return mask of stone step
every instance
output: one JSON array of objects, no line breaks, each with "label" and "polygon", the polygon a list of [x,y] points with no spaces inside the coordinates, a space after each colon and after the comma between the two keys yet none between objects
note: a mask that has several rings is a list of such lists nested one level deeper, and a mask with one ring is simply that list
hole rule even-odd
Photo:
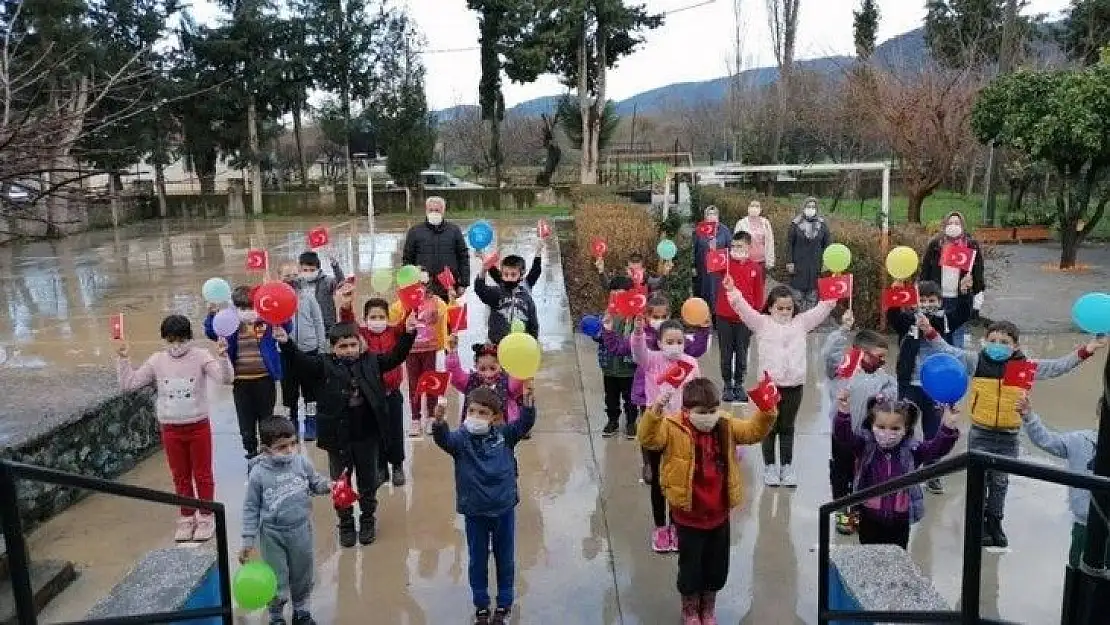
[{"label": "stone step", "polygon": [[[30,569],[33,594],[36,611],[41,611],[51,600],[57,596],[75,580],[76,572],[71,562],[54,560],[44,560],[31,563]],[[6,576],[0,580],[0,625],[16,625],[18,621],[13,596],[11,580]]]}]

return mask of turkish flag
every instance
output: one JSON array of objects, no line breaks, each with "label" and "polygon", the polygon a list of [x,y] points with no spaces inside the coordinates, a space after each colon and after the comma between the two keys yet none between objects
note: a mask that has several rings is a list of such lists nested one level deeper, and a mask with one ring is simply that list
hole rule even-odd
[{"label": "turkish flag", "polygon": [[850,378],[854,375],[860,364],[862,358],[863,352],[859,347],[851,347],[844,355],[841,362],[836,371],[836,377],[840,379],[846,379]]},{"label": "turkish flag", "polygon": [[915,307],[919,305],[919,295],[916,286],[912,285],[893,285],[884,290],[882,302],[884,309],[895,309]]},{"label": "turkish flag", "polygon": [[961,243],[951,243],[946,245],[942,248],[941,261],[941,266],[956,268],[964,272],[970,272],[973,268],[976,256],[975,250]]},{"label": "turkish flag", "polygon": [[426,289],[420,282],[397,289],[397,293],[398,297],[407,311],[412,312],[416,312],[423,303],[426,297]]},{"label": "turkish flag", "polygon": [[818,279],[818,288],[819,298],[823,301],[833,301],[851,298],[853,289],[853,275],[849,273],[845,273]]},{"label": "turkish flag", "polygon": [[773,383],[768,373],[765,371],[764,376],[757,387],[748,392],[750,398],[760,411],[766,413],[775,411],[781,399],[781,395],[778,389]]},{"label": "turkish flag", "polygon": [[336,509],[343,510],[351,508],[358,500],[359,495],[352,487],[350,482],[349,471],[345,468],[341,475],[334,483],[332,487],[332,497],[333,505]]},{"label": "turkish flag", "polygon": [[330,239],[328,230],[326,227],[320,226],[309,231],[307,235],[307,244],[310,250],[325,247],[329,244]]},{"label": "turkish flag", "polygon": [[540,219],[537,224],[537,232],[538,236],[542,239],[546,239],[550,236],[552,231],[551,227],[547,221],[543,219]]},{"label": "turkish flag", "polygon": [[1036,377],[1037,367],[1036,362],[1028,360],[1018,360],[1016,361],[1009,361],[1005,366],[1003,378],[1002,382],[1003,386],[1015,387],[1030,390],[1033,388]]},{"label": "turkish flag", "polygon": [[645,294],[629,290],[618,293],[615,303],[617,312],[620,316],[629,318],[641,315],[645,312],[646,308],[647,298]]},{"label": "turkish flag", "polygon": [[251,249],[247,251],[246,260],[246,268],[248,272],[259,272],[266,271],[269,266],[268,251],[261,249]]},{"label": "turkish flag", "polygon": [[484,270],[488,271],[492,268],[496,266],[500,261],[500,257],[499,253],[495,250],[488,252],[483,262],[483,266]]},{"label": "turkish flag", "polygon": [[468,326],[467,321],[468,316],[467,311],[467,306],[464,304],[460,306],[452,306],[447,309],[447,317],[449,329],[452,333],[456,333],[460,331],[466,330]]},{"label": "turkish flag", "polygon": [[681,359],[673,363],[667,370],[658,376],[657,381],[657,385],[668,385],[678,390],[686,381],[693,371],[694,365]]},{"label": "turkish flag", "polygon": [[728,266],[728,250],[722,249],[718,250],[714,249],[709,249],[706,255],[706,271],[712,274],[719,273],[726,273]]},{"label": "turkish flag", "polygon": [[718,223],[710,221],[703,221],[698,223],[695,229],[695,232],[698,237],[705,239],[714,239],[717,232]]},{"label": "turkish flag", "polygon": [[123,313],[117,313],[110,316],[109,321],[112,340],[124,340],[124,334]]},{"label": "turkish flag", "polygon": [[594,258],[602,258],[607,254],[608,248],[606,241],[602,238],[596,237],[591,240],[591,251]]},{"label": "turkish flag", "polygon": [[606,311],[608,314],[615,315],[619,315],[619,306],[618,304],[622,291],[615,291],[610,294]]},{"label": "turkish flag", "polygon": [[645,273],[643,269],[639,267],[630,267],[629,270],[629,276],[632,281],[634,285],[640,285],[644,284],[645,277]]},{"label": "turkish flag", "polygon": [[435,371],[427,371],[422,374],[418,380],[416,390],[417,394],[422,396],[441,397],[445,395],[447,391],[449,379],[449,375],[447,372]]},{"label": "turkish flag", "polygon": [[444,289],[449,291],[455,287],[456,282],[453,273],[449,268],[445,267],[437,276],[437,281],[442,285]]}]

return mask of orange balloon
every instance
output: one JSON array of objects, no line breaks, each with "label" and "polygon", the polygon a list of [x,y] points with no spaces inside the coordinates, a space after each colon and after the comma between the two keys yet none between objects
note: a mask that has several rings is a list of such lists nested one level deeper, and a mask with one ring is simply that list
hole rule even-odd
[{"label": "orange balloon", "polygon": [[691,297],[684,302],[681,308],[681,315],[686,324],[693,326],[705,326],[708,322],[710,318],[710,310],[708,305],[705,300],[695,297]]}]

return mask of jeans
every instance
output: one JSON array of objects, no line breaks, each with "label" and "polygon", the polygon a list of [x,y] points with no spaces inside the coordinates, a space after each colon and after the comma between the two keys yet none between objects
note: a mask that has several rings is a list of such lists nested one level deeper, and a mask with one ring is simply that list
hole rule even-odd
[{"label": "jeans", "polygon": [[497,590],[496,607],[510,608],[514,600],[515,566],[515,509],[511,509],[497,517],[475,516],[468,515],[464,517],[469,559],[468,574],[474,605],[477,609],[489,609],[490,603],[488,581],[489,573],[488,568],[490,551],[492,550],[496,568]]},{"label": "jeans", "polygon": [[634,424],[639,411],[632,400],[633,377],[620,377],[603,375],[604,397],[607,418],[609,423],[619,423],[622,403],[627,424]]},{"label": "jeans", "polygon": [[687,596],[717,592],[724,587],[728,577],[730,560],[730,524],[727,518],[721,525],[714,529],[704,530],[676,524],[676,531],[678,539],[678,564],[677,589],[681,596]]},{"label": "jeans", "polygon": [[[1015,458],[1019,456],[1019,435],[1018,431],[991,430],[973,425],[970,429],[968,441],[969,449]],[[985,476],[985,485],[986,495],[985,516],[1003,519],[1009,480],[1009,475],[1004,472],[987,470]]]},{"label": "jeans", "polygon": [[[212,454],[213,441],[210,422],[207,418],[199,422],[179,425],[171,424],[160,424],[161,438],[174,485],[175,493],[181,496],[211,501],[214,500],[214,484]],[[197,510],[187,507],[181,507],[180,514],[184,517],[192,517]]]},{"label": "jeans", "polygon": [[723,383],[726,388],[742,388],[746,371],[749,344],[752,334],[749,328],[741,322],[717,318],[716,327],[720,344],[721,372]]},{"label": "jeans", "polygon": [[[373,518],[376,512],[377,503],[376,492],[380,485],[379,479],[379,442],[376,438],[363,441],[350,442],[345,451],[328,451],[329,474],[332,480],[338,479],[344,470],[348,470],[348,475],[353,481],[359,496],[360,513],[363,518]],[[341,521],[353,517],[353,507],[343,510],[335,510]]]},{"label": "jeans", "polygon": [[795,425],[803,394],[803,385],[790,387],[778,387],[781,397],[778,409],[779,413],[771,431],[764,439],[762,443],[763,458],[766,465],[776,465],[776,441],[780,447],[782,465],[792,464],[793,454]]},{"label": "jeans", "polygon": [[422,416],[432,417],[439,400],[437,396],[427,396],[427,413],[424,412],[424,397],[417,392],[417,386],[420,378],[423,373],[436,370],[436,362],[437,351],[410,352],[405,363],[411,411],[411,420],[420,421]]},{"label": "jeans", "polygon": [[386,425],[386,431],[382,436],[382,448],[379,454],[379,464],[383,469],[389,465],[400,467],[403,463],[405,457],[404,444],[404,400],[400,391],[396,390],[388,393],[385,398],[389,413]]},{"label": "jeans", "polygon": [[[951,344],[955,347],[964,348],[966,342],[966,338],[968,333],[966,323],[957,328],[950,328],[951,332]],[[958,298],[944,298],[943,302],[944,310],[956,310]]]},{"label": "jeans", "polygon": [[831,456],[829,464],[830,485],[833,500],[838,499],[851,494],[853,488],[855,467],[855,460],[854,453],[851,447],[842,445],[835,440],[832,440]]},{"label": "jeans", "polygon": [[910,531],[909,519],[899,520],[884,519],[870,513],[864,507],[859,517],[858,534],[860,544],[885,544],[896,545],[907,549]]},{"label": "jeans", "polygon": [[274,380],[268,376],[256,379],[236,379],[233,383],[233,401],[237,416],[240,433],[244,449],[250,458],[258,454],[258,422],[273,416],[277,393]]},{"label": "jeans", "polygon": [[[289,417],[295,427],[299,424],[298,413],[298,398],[303,397],[306,404],[315,401],[315,385],[308,375],[295,367],[291,357],[283,351],[282,356],[283,362],[283,378],[281,382],[282,396],[282,404],[289,409]],[[310,356],[318,355],[317,349],[304,353]]]}]

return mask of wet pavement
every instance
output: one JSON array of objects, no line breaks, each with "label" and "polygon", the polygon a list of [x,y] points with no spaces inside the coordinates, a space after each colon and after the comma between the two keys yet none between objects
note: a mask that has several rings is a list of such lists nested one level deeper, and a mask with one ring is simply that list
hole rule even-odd
[{"label": "wet pavement", "polygon": [[[647,488],[639,482],[640,451],[633,441],[601,438],[602,395],[593,342],[572,333],[559,264],[548,262],[536,291],[545,361],[536,382],[539,419],[534,438],[520,446],[521,502],[517,510],[517,606],[514,623],[662,624],[679,622],[674,585],[677,557],[654,555],[647,547],[650,517]],[[305,232],[315,221],[155,223],[22,247],[0,248],[0,296],[9,313],[0,323],[0,382],[24,367],[48,367],[62,375],[76,367],[111,367],[115,362],[106,318],[123,310],[136,361],[159,347],[157,325],[167,312],[184,312],[199,323],[203,310],[199,285],[214,274],[245,282],[244,255],[247,247],[269,247],[274,264],[300,253]],[[467,623],[471,612],[462,520],[455,514],[451,460],[428,439],[407,440],[409,485],[380,490],[379,539],[373,546],[340,550],[333,529],[333,513],[325,498],[315,501],[317,580],[314,611],[321,624],[369,622],[399,624]],[[767,489],[754,480],[760,462],[757,448],[745,452],[745,505],[732,516],[731,575],[720,600],[721,622],[757,625],[816,623],[817,506],[827,500],[828,419],[820,400],[825,396],[811,369],[797,437],[798,490]],[[98,495],[87,499],[36,530],[30,540],[31,557],[72,559],[84,574],[44,612],[42,623],[79,619],[147,550],[170,545],[175,509]],[[1057,622],[1070,525],[1063,488],[1018,478],[1011,485],[1006,526],[1014,549],[984,557],[983,615],[1037,624]],[[959,594],[964,499],[962,478],[950,480],[947,495],[926,497],[926,518],[915,530],[909,551],[953,605]],[[219,389],[213,396],[217,498],[227,504],[232,548],[237,548],[245,470],[229,389]],[[1091,427],[1104,354],[1072,375],[1038,385],[1034,403],[1048,423],[1066,428]],[[331,224],[333,245],[342,265],[364,277],[375,268],[397,265],[404,221],[378,221],[373,234],[362,220]],[[163,455],[159,453],[122,478],[125,482],[172,490]],[[533,222],[498,225],[503,250],[529,253],[535,244]],[[1033,356],[1062,355],[1081,339],[1076,335],[1029,337],[1024,343]],[[481,339],[484,322],[480,305],[472,301],[470,327],[461,344]],[[711,350],[702,369],[717,379],[717,357]],[[308,455],[323,469],[325,456],[311,446]],[[817,362],[819,338],[810,340],[810,362]],[[1042,456],[1023,441],[1023,453]],[[361,280],[360,301],[370,282]],[[243,622],[263,622],[256,614]]]}]

